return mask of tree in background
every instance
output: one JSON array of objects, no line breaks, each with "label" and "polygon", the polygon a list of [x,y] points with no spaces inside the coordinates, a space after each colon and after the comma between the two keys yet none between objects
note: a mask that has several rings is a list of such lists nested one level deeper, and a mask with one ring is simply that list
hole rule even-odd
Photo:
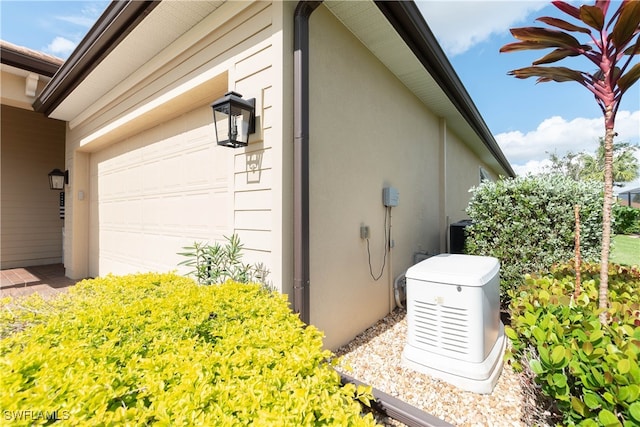
[{"label": "tree in background", "polygon": [[[578,25],[554,17],[541,17],[536,20],[554,28],[538,27],[511,28],[511,34],[520,41],[504,45],[499,52],[511,52],[527,50],[554,49],[549,53],[533,62],[531,66],[510,71],[509,75],[523,79],[537,76],[537,82],[564,82],[573,81],[582,85],[593,94],[603,113],[605,129],[604,146],[604,191],[602,247],[600,273],[599,306],[602,310],[600,322],[607,323],[608,291],[608,271],[611,236],[611,225],[613,197],[613,153],[616,115],[623,95],[640,79],[640,63],[633,64],[634,57],[640,53],[640,1],[623,0],[618,8],[609,14],[610,0],[597,0],[594,5],[583,5],[578,8],[564,1],[552,1],[553,5],[570,17],[578,21]],[[559,66],[540,66],[563,60],[569,57],[584,57],[597,67],[592,73]],[[586,42],[582,43],[570,33],[587,38]]]},{"label": "tree in background", "polygon": [[583,168],[583,164],[582,157],[585,152],[575,153],[570,151],[561,157],[556,154],[558,153],[548,153],[551,164],[544,169],[551,174],[558,174],[566,176],[576,181],[580,181]]},{"label": "tree in background", "polygon": [[[559,173],[567,176],[575,180],[589,180],[604,181],[604,160],[605,156],[604,139],[600,137],[600,144],[594,155],[584,152],[577,153],[567,152],[562,158],[555,153],[550,153],[549,158],[551,165],[546,169],[552,173]],[[640,164],[634,154],[639,147],[627,142],[613,143],[613,165],[612,163],[613,183],[616,186],[623,186],[623,184],[633,181],[640,176]]]},{"label": "tree in background", "polygon": [[[634,154],[637,146],[625,142],[623,143],[613,143],[612,176],[613,184],[617,186],[621,186],[625,183],[635,180],[639,175],[639,166],[638,161]],[[604,181],[604,172],[605,152],[604,141],[601,137],[599,146],[594,156],[586,154],[583,157],[584,166],[583,173],[583,178],[601,181]]]}]

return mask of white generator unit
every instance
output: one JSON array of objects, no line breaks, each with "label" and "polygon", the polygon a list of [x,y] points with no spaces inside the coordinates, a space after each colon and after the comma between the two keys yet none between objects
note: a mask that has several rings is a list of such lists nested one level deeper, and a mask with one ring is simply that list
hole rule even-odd
[{"label": "white generator unit", "polygon": [[482,394],[491,393],[496,384],[503,367],[502,361],[506,343],[503,326],[500,318],[499,295],[499,262],[496,258],[490,257],[454,254],[442,254],[427,259],[409,268],[406,273],[407,311],[408,333],[402,359],[404,365],[415,370],[443,380],[464,390]]}]

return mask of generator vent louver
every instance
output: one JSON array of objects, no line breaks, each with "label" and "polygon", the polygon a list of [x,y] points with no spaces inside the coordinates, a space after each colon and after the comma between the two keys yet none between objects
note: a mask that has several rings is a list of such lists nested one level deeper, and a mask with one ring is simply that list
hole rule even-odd
[{"label": "generator vent louver", "polygon": [[442,254],[423,261],[409,268],[406,273],[407,313],[407,341],[402,356],[403,365],[444,380],[465,390],[480,393],[491,393],[502,370],[501,362],[505,347],[504,327],[499,318],[499,263],[496,258],[455,254]]},{"label": "generator vent louver", "polygon": [[435,348],[439,348],[463,354],[469,354],[469,317],[467,309],[440,305],[421,301],[415,301],[415,333],[417,341],[425,345]]}]

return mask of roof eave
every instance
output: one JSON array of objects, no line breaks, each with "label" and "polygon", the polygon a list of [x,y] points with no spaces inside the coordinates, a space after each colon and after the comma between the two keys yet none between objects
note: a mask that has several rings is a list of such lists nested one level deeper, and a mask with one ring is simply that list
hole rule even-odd
[{"label": "roof eave", "polygon": [[0,53],[1,63],[7,65],[48,77],[52,77],[62,65],[62,60],[47,60],[47,58],[40,57],[34,54],[29,54],[29,52],[14,48],[7,43],[3,42],[0,46]]},{"label": "roof eave", "polygon": [[128,0],[124,1],[112,1],[67,60],[58,71],[36,100],[33,105],[35,111],[50,115],[60,104],[142,20],[158,5],[160,0],[155,1],[151,0],[140,1],[136,0]]},{"label": "roof eave", "polygon": [[375,0],[376,5],[418,59],[422,63],[458,110],[482,141],[507,174],[513,178],[516,174],[501,150],[449,61],[427,24],[416,4],[412,1],[385,1]]},{"label": "roof eave", "polygon": [[[505,171],[510,176],[515,176],[513,169],[500,149],[470,97],[425,21],[421,13],[413,1],[385,1],[375,0],[376,5],[439,85]],[[60,68],[33,104],[34,110],[48,115],[52,113],[60,104],[123,39],[157,6],[161,0],[127,1],[112,1],[69,58]]]}]

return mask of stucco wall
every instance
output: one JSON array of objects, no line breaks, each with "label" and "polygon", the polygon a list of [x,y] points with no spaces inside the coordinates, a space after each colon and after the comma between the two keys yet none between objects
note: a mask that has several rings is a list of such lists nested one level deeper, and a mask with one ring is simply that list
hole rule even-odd
[{"label": "stucco wall", "polygon": [[483,167],[485,171],[495,179],[495,175],[487,165],[481,163],[473,152],[450,130],[447,133],[446,157],[447,165],[447,216],[451,224],[452,223],[468,218],[465,211],[470,197],[468,191],[471,187],[479,185],[480,181],[480,167]]},{"label": "stucco wall", "polygon": [[[438,251],[440,158],[439,121],[372,55],[322,6],[310,17],[310,102],[311,260],[311,322],[327,332],[326,345],[331,348],[341,345],[385,315],[393,306],[389,289],[393,279],[411,264],[414,251]],[[370,275],[366,241],[360,238],[360,225],[370,227],[371,268],[376,276],[380,273],[383,262],[385,209],[382,203],[382,191],[384,186],[392,186],[400,190],[399,206],[391,209],[391,230],[395,246],[387,257],[382,277],[376,282]]]},{"label": "stucco wall", "polygon": [[[222,237],[237,233],[245,247],[244,262],[264,262],[271,272],[270,278],[277,287],[289,282],[284,276],[289,274],[280,253],[288,245],[282,242],[284,217],[281,174],[273,172],[274,165],[282,167],[283,159],[281,110],[273,107],[282,104],[282,34],[279,27],[282,23],[281,5],[261,2],[253,4],[229,2],[225,4],[202,21],[142,69],[131,76],[131,88],[125,90],[128,80],[112,90],[97,103],[102,108],[73,120],[67,141],[67,162],[72,170],[73,216],[68,221],[74,225],[74,235],[67,236],[67,243],[74,248],[73,266],[66,271],[72,277],[136,271],[173,269],[184,259],[175,254],[195,241],[224,241]],[[247,98],[256,98],[257,133],[251,136],[249,148],[234,149],[216,147],[210,103],[229,90],[237,91]],[[82,252],[82,235],[89,235],[88,250]]]},{"label": "stucco wall", "polygon": [[[453,223],[469,218],[466,211],[471,195],[470,188],[477,186],[481,183],[480,172],[481,167],[489,179],[495,180],[499,177],[488,165],[481,162],[478,158],[461,140],[452,129],[447,129],[447,135],[445,148],[446,168],[446,201],[444,207],[443,225],[448,228]],[[442,240],[447,252],[451,250],[449,236],[445,235]]]},{"label": "stucco wall", "polygon": [[[7,268],[58,263],[62,262],[62,234],[63,220],[59,218],[59,199],[60,191],[49,190],[48,174],[52,169],[64,167],[64,142],[65,126],[64,122],[48,119],[41,114],[18,108],[2,105],[0,113],[1,117],[0,137],[1,141],[0,216],[1,243],[0,248],[0,268]],[[3,92],[5,83],[3,74]]]},{"label": "stucco wall", "polygon": [[[325,343],[330,349],[343,345],[395,307],[391,292],[393,280],[411,265],[416,252],[435,254],[445,251],[449,224],[465,217],[464,210],[469,199],[468,188],[479,183],[479,159],[459,139],[443,120],[432,113],[349,32],[321,5],[310,18],[310,116],[311,284],[311,322],[327,333]],[[391,185],[399,190],[399,205],[391,209],[391,239],[394,246],[384,259],[385,209],[382,203],[382,189]],[[366,241],[360,237],[361,224],[370,228],[369,258]],[[371,277],[380,274],[384,262],[384,272],[378,281]]]}]

